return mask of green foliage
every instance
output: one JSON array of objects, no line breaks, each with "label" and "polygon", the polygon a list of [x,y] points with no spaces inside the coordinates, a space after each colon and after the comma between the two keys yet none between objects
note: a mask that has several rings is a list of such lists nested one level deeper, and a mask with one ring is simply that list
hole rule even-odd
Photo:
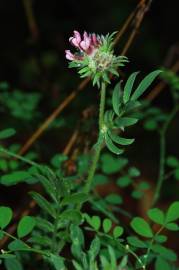
[{"label": "green foliage", "polygon": [[55,217],[55,209],[53,207],[43,196],[36,192],[31,192],[30,194],[32,197],[43,210],[44,211],[46,212],[53,217]]},{"label": "green foliage", "polygon": [[172,222],[178,219],[179,219],[179,202],[173,202],[168,209],[168,210],[166,214],[166,221],[167,223],[172,221]]},{"label": "green foliage", "polygon": [[4,261],[7,270],[23,270],[23,268],[20,262],[15,258],[11,258],[9,259],[5,259],[5,263]]},{"label": "green foliage", "polygon": [[74,194],[67,196],[63,199],[61,203],[62,205],[77,204],[82,203],[88,200],[88,195],[84,193],[74,193]]},{"label": "green foliage", "polygon": [[166,164],[173,170],[170,172],[170,176],[175,176],[173,177],[177,180],[179,180],[179,160],[174,156],[169,156],[166,160]]},{"label": "green foliage", "polygon": [[30,174],[28,172],[24,171],[18,171],[8,174],[5,175],[1,177],[0,181],[1,183],[2,184],[6,186],[10,186],[15,185],[21,182],[23,182],[30,178]]},{"label": "green foliage", "polygon": [[131,97],[131,101],[132,100],[136,101],[148,88],[155,79],[161,72],[160,70],[155,70],[157,71],[154,71],[147,75],[141,82],[137,88],[134,92]]},{"label": "green foliage", "polygon": [[143,110],[140,115],[140,119],[143,119],[143,123],[144,129],[146,129],[148,131],[160,131],[161,128],[167,119],[168,115],[167,113],[166,113],[162,110],[160,108],[151,106],[151,104],[150,103],[146,103],[143,109]]},{"label": "green foliage", "polygon": [[2,206],[0,208],[0,228],[3,229],[9,224],[12,218],[13,213],[12,212],[11,208]]},{"label": "green foliage", "polygon": [[121,158],[123,157],[117,158],[115,157],[110,154],[102,154],[101,157],[101,168],[103,172],[104,173],[108,175],[115,173],[121,170],[128,164],[128,160],[125,158]]},{"label": "green foliage", "polygon": [[165,217],[163,211],[161,211],[161,210],[157,208],[152,208],[154,209],[150,209],[147,214],[148,214],[149,218],[154,222],[158,224],[163,225],[165,220]]},{"label": "green foliage", "polygon": [[132,74],[128,79],[124,87],[124,90],[122,90],[121,83],[116,84],[113,92],[112,99],[113,111],[106,111],[104,119],[104,126],[102,130],[106,145],[109,150],[113,153],[119,155],[125,151],[120,147],[122,146],[131,145],[134,141],[134,139],[129,139],[119,136],[118,135],[119,131],[124,131],[125,128],[135,124],[138,122],[138,119],[133,117],[132,112],[135,109],[140,106],[140,102],[138,100],[141,96],[148,88],[154,80],[154,79],[162,72],[158,70],[151,73],[144,78],[139,85],[132,95],[132,90],[134,82],[138,73],[138,72]]},{"label": "green foliage", "polygon": [[172,71],[168,69],[163,68],[163,71],[160,76],[161,76],[161,78],[169,84],[172,91],[173,97],[176,101],[179,99],[179,79],[178,75],[177,75]]},{"label": "green foliage", "polygon": [[30,233],[31,233],[34,228],[36,223],[34,218],[30,216],[24,216],[20,221],[17,228],[17,234],[19,238],[22,238]]},{"label": "green foliage", "polygon": [[35,117],[39,116],[36,110],[36,109],[40,100],[41,96],[39,93],[24,93],[23,91],[19,90],[13,90],[12,92],[10,91],[3,91],[5,92],[1,93],[1,97],[0,104],[2,104],[11,115],[16,118],[24,121],[31,120]]},{"label": "green foliage", "polygon": [[142,218],[138,217],[135,217],[131,222],[131,226],[136,233],[142,236],[149,238],[153,237],[153,233],[151,228],[149,224]]},{"label": "green foliage", "polygon": [[155,266],[155,270],[165,269],[166,270],[170,270],[171,268],[168,262],[161,257],[159,257],[156,259]]},{"label": "green foliage", "polygon": [[121,226],[116,226],[113,231],[113,234],[114,238],[118,238],[119,237],[123,234],[124,230]]},{"label": "green foliage", "polygon": [[65,267],[63,258],[61,256],[53,255],[55,254],[50,254],[50,256],[49,260],[52,264],[54,266],[55,270],[63,270],[67,269]]},{"label": "green foliage", "polygon": [[103,229],[105,233],[108,233],[111,229],[112,225],[112,221],[111,220],[106,218],[106,219],[103,220]]},{"label": "green foliage", "polygon": [[7,129],[6,129],[2,131],[0,131],[0,140],[8,138],[14,135],[16,132],[13,128],[9,128]]},{"label": "green foliage", "polygon": [[110,204],[115,204],[113,205],[117,204],[117,205],[122,203],[122,199],[120,195],[112,193],[111,194],[105,197],[105,200]]}]

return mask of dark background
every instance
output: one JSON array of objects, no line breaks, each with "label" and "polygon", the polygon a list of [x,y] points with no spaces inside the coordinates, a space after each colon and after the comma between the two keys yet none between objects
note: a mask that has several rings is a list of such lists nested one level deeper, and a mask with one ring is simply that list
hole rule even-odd
[{"label": "dark background", "polygon": [[[24,11],[23,1],[13,0],[0,0],[0,31],[1,35],[0,50],[0,79],[9,81],[18,86],[24,86],[21,76],[21,69],[24,62],[32,55],[38,56],[47,50],[54,51],[58,57],[60,67],[59,74],[63,73],[66,77],[69,72],[66,67],[67,65],[64,56],[64,49],[69,47],[68,38],[74,29],[81,31],[86,31],[106,34],[120,29],[120,28],[129,14],[137,5],[138,1],[130,0],[121,1],[117,0],[109,1],[100,0],[87,2],[81,1],[75,1],[53,0],[49,1],[37,0],[32,1],[33,5],[34,15],[36,20],[39,33],[39,37],[36,42],[32,42],[31,35],[29,31],[26,15]],[[139,34],[128,55],[134,66],[138,68],[148,68],[163,64],[166,56],[171,47],[178,42],[178,17],[177,0],[169,1],[154,0],[152,4],[151,9],[148,13],[144,21]],[[117,46],[119,50],[122,46],[123,42]]]}]

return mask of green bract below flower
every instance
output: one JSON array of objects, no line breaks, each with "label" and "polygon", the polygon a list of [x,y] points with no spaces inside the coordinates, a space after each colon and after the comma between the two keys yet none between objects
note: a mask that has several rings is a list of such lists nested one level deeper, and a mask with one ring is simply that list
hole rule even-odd
[{"label": "green bract below flower", "polygon": [[100,88],[100,82],[105,81],[106,83],[110,83],[109,74],[111,73],[118,77],[117,68],[125,65],[128,60],[126,56],[115,56],[113,50],[114,44],[113,40],[115,33],[110,34],[112,35],[107,34],[106,36],[101,35],[101,36],[94,34],[88,34],[84,31],[83,39],[78,31],[74,31],[74,36],[69,39],[70,43],[78,50],[74,54],[69,50],[65,51],[67,59],[71,61],[69,65],[70,68],[77,68],[81,78],[88,77],[92,77],[93,85],[97,84]]}]

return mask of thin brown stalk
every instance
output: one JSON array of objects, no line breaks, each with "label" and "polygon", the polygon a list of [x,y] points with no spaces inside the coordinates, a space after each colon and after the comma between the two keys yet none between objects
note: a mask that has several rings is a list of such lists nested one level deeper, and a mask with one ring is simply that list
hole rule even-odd
[{"label": "thin brown stalk", "polygon": [[34,14],[32,6],[32,1],[30,0],[22,0],[22,1],[24,8],[26,16],[29,29],[30,32],[33,40],[37,40],[39,36],[39,31],[36,20]]},{"label": "thin brown stalk", "polygon": [[78,128],[77,130],[75,130],[70,138],[63,151],[63,155],[64,154],[68,156],[72,148],[75,143],[77,138],[78,138],[79,132]]},{"label": "thin brown stalk", "polygon": [[40,136],[48,127],[53,121],[67,106],[77,95],[79,92],[83,90],[90,80],[88,77],[87,79],[83,80],[78,87],[77,90],[72,91],[70,95],[56,108],[53,112],[45,121],[33,134],[27,141],[20,150],[18,154],[23,155],[31,146]]},{"label": "thin brown stalk", "polygon": [[141,2],[140,0],[139,7],[141,8],[139,8],[137,13],[134,19],[134,27],[124,47],[121,53],[121,55],[126,55],[126,54],[131,46],[135,38],[138,33],[140,27],[147,12],[148,11],[151,4],[151,1],[145,2],[147,1],[143,0]]}]

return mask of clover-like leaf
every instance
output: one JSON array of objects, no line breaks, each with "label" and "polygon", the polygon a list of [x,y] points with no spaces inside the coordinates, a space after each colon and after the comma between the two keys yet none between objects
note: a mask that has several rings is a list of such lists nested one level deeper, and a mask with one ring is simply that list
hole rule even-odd
[{"label": "clover-like leaf", "polygon": [[102,224],[104,232],[107,233],[109,232],[112,226],[112,221],[109,219],[107,218],[103,220],[103,224]]},{"label": "clover-like leaf", "polygon": [[114,238],[118,238],[119,237],[123,234],[124,230],[121,226],[116,226],[113,231],[113,234]]},{"label": "clover-like leaf", "polygon": [[0,140],[8,138],[14,135],[16,132],[13,128],[10,128],[0,131]]},{"label": "clover-like leaf", "polygon": [[163,225],[165,220],[165,218],[164,214],[161,210],[157,208],[152,208],[154,209],[150,209],[147,213],[147,214],[151,220],[158,224]]},{"label": "clover-like leaf", "polygon": [[173,202],[168,209],[167,213],[166,214],[166,223],[172,222],[178,219],[179,219],[179,201],[175,201],[177,202]]},{"label": "clover-like leaf", "polygon": [[0,228],[3,229],[9,224],[12,218],[13,213],[12,212],[11,208],[2,206],[0,208]]},{"label": "clover-like leaf", "polygon": [[20,221],[17,228],[17,234],[19,238],[21,238],[27,235],[32,232],[32,231],[36,224],[36,222],[34,218],[30,216],[24,216]]},{"label": "clover-like leaf", "polygon": [[140,235],[148,238],[152,238],[153,236],[153,232],[150,226],[144,219],[139,217],[135,217],[131,222],[131,226],[136,233]]}]

